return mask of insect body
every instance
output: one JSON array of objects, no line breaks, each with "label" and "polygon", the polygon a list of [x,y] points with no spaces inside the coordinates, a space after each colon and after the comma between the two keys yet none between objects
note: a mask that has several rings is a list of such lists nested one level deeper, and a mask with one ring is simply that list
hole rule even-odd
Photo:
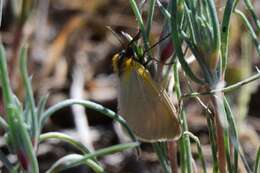
[{"label": "insect body", "polygon": [[129,126],[140,140],[150,142],[162,141],[179,138],[181,132],[179,123],[176,117],[177,113],[175,108],[171,102],[169,97],[166,92],[165,89],[158,85],[152,78],[148,70],[140,63],[134,57],[134,53],[133,48],[129,47],[113,57],[113,65],[114,71],[118,74],[119,78],[119,91],[118,102],[119,114],[123,116],[127,122]]}]

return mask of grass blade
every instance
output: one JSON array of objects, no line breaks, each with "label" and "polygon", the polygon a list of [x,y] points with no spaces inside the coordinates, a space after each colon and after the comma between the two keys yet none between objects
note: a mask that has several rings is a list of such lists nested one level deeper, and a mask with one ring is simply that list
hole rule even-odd
[{"label": "grass blade", "polygon": [[260,171],[258,171],[260,167],[260,148],[259,146],[256,156],[255,165],[254,169],[254,173],[258,173]]},{"label": "grass blade", "polygon": [[83,106],[89,109],[92,109],[103,114],[103,115],[107,116],[120,123],[126,130],[132,139],[133,141],[137,141],[133,133],[128,126],[123,118],[111,110],[104,107],[103,106],[93,102],[89,101],[73,99],[67,99],[69,100],[62,101],[51,107],[46,111],[43,114],[40,121],[41,127],[43,127],[43,126],[51,115],[55,112],[65,107],[70,106],[74,104],[78,104]]},{"label": "grass blade", "polygon": [[[65,166],[61,169],[63,170],[77,166],[85,163],[85,161],[91,158],[103,156],[111,154],[118,152],[121,152],[128,149],[138,147],[139,145],[139,143],[135,142],[134,143],[120,144],[109,147],[95,151],[95,152],[87,154],[83,156],[79,156],[76,160],[75,158],[71,160],[70,160],[69,164],[65,164]],[[64,163],[64,158],[59,160],[46,172],[48,173],[52,173],[59,165]],[[65,160],[66,162],[66,159]]]}]

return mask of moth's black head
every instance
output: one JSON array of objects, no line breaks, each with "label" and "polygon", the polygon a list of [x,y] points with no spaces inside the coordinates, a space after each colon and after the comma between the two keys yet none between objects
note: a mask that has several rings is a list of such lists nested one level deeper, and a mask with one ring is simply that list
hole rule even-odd
[{"label": "moth's black head", "polygon": [[127,49],[123,50],[119,53],[118,62],[118,66],[120,67],[126,59],[132,58],[135,59],[134,57],[135,57],[134,51],[132,47],[128,47]]},{"label": "moth's black head", "polygon": [[135,55],[134,50],[130,45],[125,51],[125,56],[129,58],[133,58]]}]

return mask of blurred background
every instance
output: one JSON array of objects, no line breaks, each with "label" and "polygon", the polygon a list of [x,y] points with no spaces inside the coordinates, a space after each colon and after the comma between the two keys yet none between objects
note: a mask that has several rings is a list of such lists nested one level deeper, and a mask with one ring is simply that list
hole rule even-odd
[{"label": "blurred background", "polygon": [[[50,106],[65,99],[72,98],[90,100],[98,103],[117,112],[117,79],[112,70],[111,61],[113,55],[122,49],[122,45],[106,26],[110,26],[116,32],[124,31],[133,36],[139,31],[128,1],[122,0],[43,0],[33,6],[31,14],[20,15],[19,1],[3,1],[3,12],[1,28],[1,39],[7,51],[9,73],[13,89],[19,98],[23,99],[23,90],[19,71],[18,56],[19,48],[25,44],[29,47],[28,62],[29,72],[32,76],[33,87],[36,98],[45,95],[50,95],[46,105]],[[44,132],[53,131],[59,131],[70,135],[86,144],[89,148],[97,149],[128,141],[129,140],[124,134],[118,125],[111,120],[96,112],[87,110],[81,107],[75,106],[62,110],[53,115],[44,128]],[[239,125],[241,143],[249,164],[253,164],[256,150],[259,146],[260,122],[260,82],[256,81],[228,95],[231,101],[233,110]],[[255,67],[260,65],[260,60],[255,51],[254,45],[243,23],[234,14],[231,24],[231,33],[229,59],[229,65],[226,77],[227,84],[232,84],[252,75]],[[160,172],[160,166],[150,144],[144,142],[141,146],[142,154],[139,158],[134,151],[120,153],[100,158],[107,172],[118,173]],[[206,120],[203,114],[203,110],[198,103],[191,99],[185,101],[184,105],[187,112],[190,131],[197,135],[203,145],[203,149],[208,167],[210,167],[210,148]],[[41,171],[44,172],[52,163],[66,154],[74,152],[74,150],[64,143],[53,140],[41,144],[38,153]],[[157,8],[150,38],[154,43],[158,41],[163,28],[162,16]],[[84,166],[71,169],[65,172],[92,172]],[[260,1],[255,0],[254,4],[260,18]],[[221,1],[217,1],[219,16],[223,13]],[[5,150],[3,138],[0,138],[0,147]],[[196,145],[194,144],[192,150],[196,160]],[[147,6],[143,6],[144,18]],[[0,113],[4,113],[0,102]],[[185,94],[185,81],[182,88]],[[157,46],[153,52],[157,52]]]}]

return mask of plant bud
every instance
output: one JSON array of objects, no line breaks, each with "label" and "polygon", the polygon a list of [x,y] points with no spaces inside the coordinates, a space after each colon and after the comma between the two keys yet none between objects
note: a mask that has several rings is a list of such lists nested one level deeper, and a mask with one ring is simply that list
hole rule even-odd
[{"label": "plant bud", "polygon": [[18,149],[17,152],[17,157],[21,166],[24,170],[28,171],[29,165],[28,159],[24,151],[20,149]]},{"label": "plant bud", "polygon": [[[174,49],[173,43],[170,35],[169,34],[171,29],[170,28],[168,25],[165,25],[162,32],[161,31],[159,42],[160,46],[159,44],[159,59],[161,63],[162,64],[166,64],[166,63],[171,56],[172,56]],[[163,41],[160,41],[161,40]]]}]

